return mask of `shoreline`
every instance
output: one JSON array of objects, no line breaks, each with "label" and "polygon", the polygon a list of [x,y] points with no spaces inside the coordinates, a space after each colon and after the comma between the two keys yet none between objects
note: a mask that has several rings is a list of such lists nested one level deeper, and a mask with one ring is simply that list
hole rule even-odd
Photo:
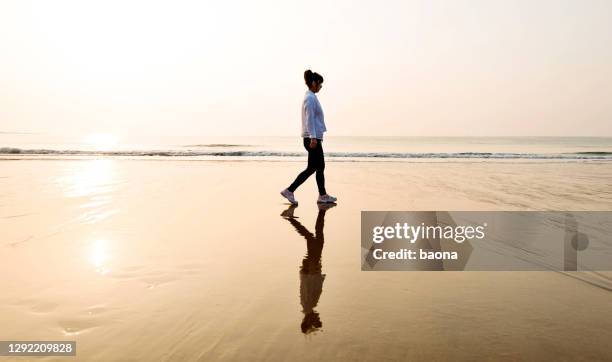
[{"label": "shoreline", "polygon": [[[139,161],[183,161],[206,162],[273,162],[304,163],[306,159],[306,153],[303,156],[275,158],[266,156],[258,158],[250,158],[242,156],[235,157],[229,156],[214,156],[207,158],[198,158],[198,156],[174,156],[170,157],[164,156],[73,156],[73,155],[62,157],[55,155],[46,156],[44,155],[30,155],[18,156],[0,155],[0,161],[55,160],[61,161],[80,160],[116,160]],[[531,164],[536,163],[545,164],[552,163],[556,164],[575,163],[612,164],[612,159],[530,159],[526,158],[520,159],[488,158],[468,158],[464,159],[458,158],[412,158],[373,158],[351,159],[343,159],[339,157],[330,157],[325,159],[325,162],[342,163],[452,163],[502,163]]]}]

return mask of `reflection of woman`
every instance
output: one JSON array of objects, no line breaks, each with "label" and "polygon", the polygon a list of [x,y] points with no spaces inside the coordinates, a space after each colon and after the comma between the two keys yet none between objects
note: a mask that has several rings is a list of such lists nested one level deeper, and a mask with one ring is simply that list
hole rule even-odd
[{"label": "reflection of woman", "polygon": [[333,203],[337,201],[337,198],[327,194],[325,187],[324,171],[325,167],[324,156],[322,145],[323,134],[326,130],[324,119],[323,111],[316,95],[322,87],[323,77],[318,73],[307,70],[304,74],[305,81],[308,88],[302,106],[302,129],[303,145],[308,153],[308,161],[307,168],[298,175],[293,183],[286,189],[281,191],[281,195],[286,198],[292,204],[298,204],[293,194],[296,189],[314,173],[316,178],[319,194],[317,203]]},{"label": "reflection of woman", "polygon": [[322,273],[321,257],[324,240],[323,228],[324,226],[324,219],[326,210],[335,205],[321,204],[319,210],[315,225],[315,233],[314,235],[293,217],[293,209],[297,206],[293,205],[282,214],[307,241],[307,253],[303,260],[300,269],[300,295],[302,310],[304,316],[301,326],[302,333],[307,334],[318,330],[323,326],[318,314],[314,309],[317,305],[322,291],[322,285],[326,275]]}]

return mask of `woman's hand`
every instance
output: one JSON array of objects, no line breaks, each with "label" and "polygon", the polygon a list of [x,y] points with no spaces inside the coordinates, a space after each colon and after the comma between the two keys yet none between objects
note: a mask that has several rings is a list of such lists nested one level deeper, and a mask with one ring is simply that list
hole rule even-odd
[{"label": "woman's hand", "polygon": [[308,146],[312,149],[316,148],[317,144],[317,139],[315,138],[311,138],[310,141],[310,145]]}]

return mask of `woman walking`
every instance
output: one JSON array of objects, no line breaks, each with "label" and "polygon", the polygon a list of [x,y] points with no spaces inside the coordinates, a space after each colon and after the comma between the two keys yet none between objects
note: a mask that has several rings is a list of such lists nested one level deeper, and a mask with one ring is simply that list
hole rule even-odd
[{"label": "woman walking", "polygon": [[302,106],[302,130],[303,144],[308,153],[308,161],[307,168],[298,175],[293,183],[286,189],[281,191],[281,195],[289,200],[290,203],[297,205],[297,201],[294,196],[294,192],[311,174],[316,173],[316,180],[319,193],[317,203],[333,203],[337,201],[337,198],[327,194],[325,187],[324,170],[325,166],[324,157],[324,153],[322,147],[323,134],[326,130],[322,108],[316,96],[322,87],[323,77],[319,74],[307,69],[304,73],[304,77],[308,90],[305,95]]}]

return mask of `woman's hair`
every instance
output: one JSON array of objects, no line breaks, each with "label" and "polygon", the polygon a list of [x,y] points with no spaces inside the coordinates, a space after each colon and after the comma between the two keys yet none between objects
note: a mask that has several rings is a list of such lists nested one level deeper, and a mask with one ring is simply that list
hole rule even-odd
[{"label": "woman's hair", "polygon": [[317,82],[318,83],[323,83],[323,77],[319,74],[308,69],[304,73],[304,79],[307,86],[310,87],[313,81]]}]

